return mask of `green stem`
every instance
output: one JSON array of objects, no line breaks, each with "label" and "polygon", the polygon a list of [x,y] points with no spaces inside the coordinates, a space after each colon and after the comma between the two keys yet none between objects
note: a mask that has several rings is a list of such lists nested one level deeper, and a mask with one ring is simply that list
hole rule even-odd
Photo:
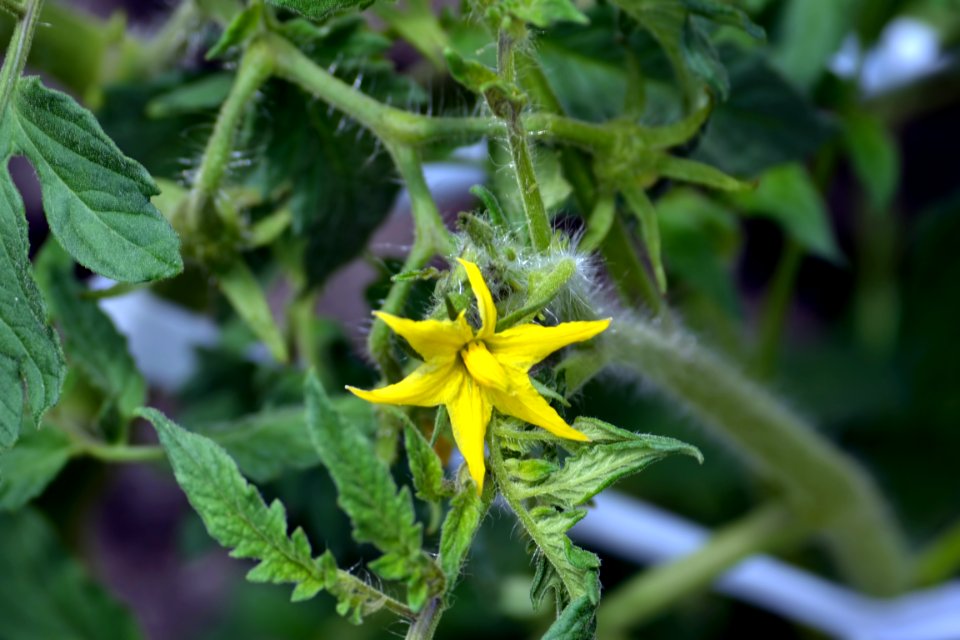
[{"label": "green stem", "polygon": [[442,604],[439,598],[432,598],[426,604],[423,609],[408,629],[406,636],[406,640],[432,640],[440,621],[443,610]]},{"label": "green stem", "polygon": [[505,466],[503,455],[497,437],[489,437],[488,441],[490,454],[489,458],[491,475],[496,482],[501,495],[515,514],[525,530],[550,563],[556,568],[559,576],[571,598],[575,599],[584,594],[584,587],[579,581],[568,575],[563,569],[569,563],[564,559],[556,559],[552,557],[550,551],[553,547],[548,540],[544,539],[540,529],[524,505],[522,497],[509,480],[509,474]]},{"label": "green stem", "polygon": [[860,468],[793,411],[718,356],[701,346],[695,339],[679,331],[667,331],[635,318],[621,321],[605,343],[610,361],[628,366],[652,382],[726,440],[736,445],[736,450],[761,475],[780,487],[802,521],[823,531],[842,570],[859,587],[874,594],[892,594],[904,588],[908,575],[908,562],[902,535],[875,485]]},{"label": "green stem", "polygon": [[164,450],[160,446],[113,445],[91,442],[86,442],[78,445],[76,450],[77,454],[88,456],[104,462],[117,463],[135,463],[159,461],[165,458]]},{"label": "green stem", "polygon": [[[453,244],[424,178],[419,151],[411,146],[388,144],[387,147],[404,182],[410,195],[415,237],[413,245],[403,267],[404,272],[423,268],[436,254],[447,255],[453,253]],[[374,323],[368,341],[368,349],[371,355],[380,366],[388,380],[398,380],[402,373],[391,354],[390,341],[391,333],[384,323],[378,319]],[[395,281],[381,307],[382,311],[396,315],[401,314],[414,282],[407,280]]]},{"label": "green stem", "polygon": [[742,519],[716,532],[704,546],[692,553],[674,561],[656,566],[627,581],[605,596],[599,609],[597,637],[611,640],[626,638],[628,631],[666,609],[677,600],[709,585],[718,575],[750,555],[771,550],[789,541],[795,543],[802,535],[791,519],[788,510],[781,505],[768,505],[749,514]]},{"label": "green stem", "polygon": [[18,82],[26,65],[43,4],[45,0],[27,0],[21,8],[22,12],[13,32],[0,73],[0,120],[1,122],[15,91]]},{"label": "green stem", "polygon": [[[511,107],[506,118],[507,138],[532,246],[539,252],[545,252],[551,244],[553,236],[549,217],[544,204],[524,127],[518,109]],[[514,57],[515,35],[506,28],[502,28],[499,33],[497,58],[499,74],[508,85],[512,85],[516,79],[516,66]]]},{"label": "green stem", "polygon": [[24,16],[25,10],[22,4],[16,0],[0,0],[0,11],[5,11],[19,20]]},{"label": "green stem", "polygon": [[803,255],[802,247],[794,240],[788,239],[775,273],[761,313],[758,344],[754,366],[754,371],[759,378],[767,378],[772,374],[777,361],[786,320],[793,294],[794,287]]},{"label": "green stem", "polygon": [[[199,228],[206,208],[219,189],[227,171],[230,159],[234,150],[235,136],[249,104],[259,89],[269,78],[273,70],[272,51],[261,43],[254,43],[245,51],[230,93],[221,108],[212,134],[209,139],[187,203],[186,221],[191,229]],[[228,216],[236,214],[223,213]],[[227,208],[225,212],[233,209]]]}]

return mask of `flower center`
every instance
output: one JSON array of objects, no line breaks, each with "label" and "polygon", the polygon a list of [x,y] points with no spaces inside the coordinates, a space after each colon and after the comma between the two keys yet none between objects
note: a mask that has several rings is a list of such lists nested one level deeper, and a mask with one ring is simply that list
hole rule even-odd
[{"label": "flower center", "polygon": [[466,345],[459,353],[470,375],[482,386],[506,391],[509,386],[507,374],[503,367],[490,352],[482,341],[474,340]]}]

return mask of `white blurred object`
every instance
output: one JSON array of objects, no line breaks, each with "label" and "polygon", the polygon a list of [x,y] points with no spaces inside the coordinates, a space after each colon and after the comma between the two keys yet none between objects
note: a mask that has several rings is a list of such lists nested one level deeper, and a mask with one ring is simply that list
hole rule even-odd
[{"label": "white blurred object", "polygon": [[[913,592],[889,600],[868,597],[764,555],[757,555],[742,561],[718,578],[715,584],[717,590],[834,637],[847,640],[960,640],[960,582],[952,582],[933,589]],[[608,491],[595,498],[595,507],[570,531],[573,538],[594,548],[635,562],[659,564],[677,559],[695,551],[709,540],[709,531],[679,517],[627,496]]]},{"label": "white blurred object", "polygon": [[[113,321],[118,331],[127,338],[129,350],[139,369],[150,384],[168,392],[176,391],[192,374],[196,367],[195,348],[213,346],[218,342],[220,333],[215,323],[207,317],[191,312],[155,296],[146,290],[137,290],[121,296],[106,298],[100,301],[99,306]],[[98,276],[91,283],[92,289],[104,289],[114,284],[111,280]]]},{"label": "white blurred object", "polygon": [[887,25],[875,47],[865,52],[856,36],[850,34],[830,63],[831,70],[839,76],[847,78],[857,77],[862,91],[866,96],[878,95],[898,88],[941,69],[949,63],[943,54],[936,30],[924,22],[909,18],[897,18]]}]

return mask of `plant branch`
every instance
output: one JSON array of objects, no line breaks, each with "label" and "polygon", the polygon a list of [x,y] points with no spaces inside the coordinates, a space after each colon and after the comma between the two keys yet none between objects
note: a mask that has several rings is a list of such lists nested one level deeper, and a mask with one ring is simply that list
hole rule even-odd
[{"label": "plant branch", "polygon": [[626,638],[630,629],[651,618],[685,596],[705,587],[720,574],[746,557],[797,541],[806,533],[806,529],[799,529],[786,508],[781,505],[770,505],[760,508],[738,521],[721,529],[700,549],[679,559],[653,567],[619,586],[605,597],[598,612],[598,637],[611,640]]},{"label": "plant branch", "polygon": [[432,640],[440,621],[443,609],[439,598],[431,598],[427,603],[408,629],[406,636],[406,640]]},{"label": "plant branch", "polygon": [[7,49],[3,65],[0,69],[0,120],[1,122],[16,89],[17,84],[23,72],[27,62],[44,0],[26,0],[25,4],[20,7],[21,12]]},{"label": "plant branch", "polygon": [[901,532],[872,480],[849,458],[818,434],[814,428],[773,396],[681,330],[667,331],[634,317],[621,321],[605,343],[611,363],[626,365],[656,385],[724,439],[735,444],[735,449],[754,470],[780,487],[800,520],[824,532],[841,569],[857,586],[872,593],[884,595],[898,592],[905,586],[908,575],[908,561]]},{"label": "plant branch", "polygon": [[[437,254],[448,255],[453,252],[453,244],[424,178],[419,150],[406,145],[386,144],[410,196],[415,235],[413,244],[403,267],[403,271],[412,271],[422,268]],[[399,367],[391,355],[390,331],[382,321],[378,319],[374,322],[368,341],[368,349],[388,380],[395,380],[402,376]],[[382,311],[396,315],[401,314],[414,282],[407,280],[400,280],[393,283],[381,306]]]},{"label": "plant branch", "polygon": [[[234,148],[235,136],[248,105],[260,88],[271,75],[273,68],[272,51],[261,43],[255,43],[246,49],[230,92],[219,113],[213,133],[209,139],[187,201],[186,222],[192,230],[199,228],[206,208],[220,187],[227,170]],[[233,214],[223,213],[227,217]]]}]

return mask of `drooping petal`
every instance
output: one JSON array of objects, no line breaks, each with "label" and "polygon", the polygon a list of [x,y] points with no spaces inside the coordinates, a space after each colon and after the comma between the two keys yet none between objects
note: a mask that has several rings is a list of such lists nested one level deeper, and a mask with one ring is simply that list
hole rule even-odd
[{"label": "drooping petal", "polygon": [[612,319],[605,319],[597,321],[581,321],[564,323],[551,327],[529,324],[519,325],[488,337],[485,342],[493,356],[503,364],[526,370],[560,348],[590,339],[607,329]]},{"label": "drooping petal", "polygon": [[563,419],[534,388],[527,373],[520,369],[505,367],[510,383],[510,389],[506,391],[487,389],[487,393],[494,407],[503,414],[512,416],[531,424],[543,428],[557,436],[573,440],[588,441],[589,438],[566,423]]},{"label": "drooping petal", "polygon": [[461,352],[462,358],[468,372],[480,385],[507,391],[509,384],[506,372],[503,367],[481,342],[472,342]]},{"label": "drooping petal", "polygon": [[362,390],[347,385],[347,390],[361,398],[370,402],[382,404],[408,405],[428,407],[443,404],[458,392],[462,378],[467,377],[464,367],[457,359],[443,362],[431,362],[423,364],[400,382],[374,390]]},{"label": "drooping petal", "polygon": [[497,311],[490,291],[485,282],[478,266],[474,263],[458,258],[458,262],[464,267],[472,289],[477,300],[481,323],[481,328],[476,337],[483,338],[494,334],[497,320]]},{"label": "drooping petal", "polygon": [[455,441],[468,466],[469,471],[478,488],[478,492],[482,491],[485,472],[484,447],[485,436],[492,412],[492,407],[482,388],[468,375],[463,375],[458,392],[446,403]]},{"label": "drooping petal", "polygon": [[473,338],[473,330],[462,311],[457,320],[437,320],[433,319],[418,321],[403,318],[375,310],[374,315],[385,322],[393,331],[408,341],[413,349],[426,360],[453,358],[462,347]]}]

